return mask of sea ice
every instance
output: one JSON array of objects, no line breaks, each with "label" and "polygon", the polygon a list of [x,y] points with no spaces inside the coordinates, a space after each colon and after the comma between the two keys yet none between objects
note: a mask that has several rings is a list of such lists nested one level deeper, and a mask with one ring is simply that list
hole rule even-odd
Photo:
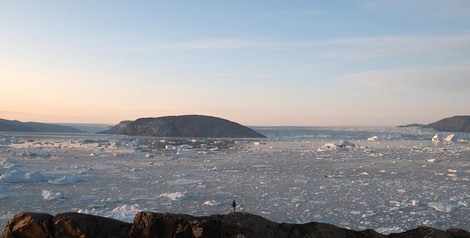
[{"label": "sea ice", "polygon": [[328,143],[321,147],[322,148],[317,149],[317,152],[327,151],[338,150],[345,150],[352,149],[357,146],[357,145],[348,141],[347,141],[344,140],[337,143]]},{"label": "sea ice", "polygon": [[[217,151],[209,151],[216,142],[205,141],[206,147],[185,139],[160,141],[160,139],[102,135],[30,135],[20,134],[17,139],[26,143],[8,145],[8,150],[0,149],[0,158],[12,158],[0,160],[0,193],[3,211],[0,211],[0,227],[4,227],[10,217],[22,210],[39,210],[54,213],[76,211],[131,221],[139,210],[206,215],[217,213],[226,213],[230,208],[230,202],[234,200],[248,212],[262,215],[275,222],[324,222],[338,225],[345,224],[353,229],[378,229],[382,234],[411,229],[423,224],[430,224],[439,229],[454,227],[469,229],[468,209],[470,205],[469,189],[470,171],[467,167],[470,154],[470,144],[462,142],[452,143],[432,143],[431,139],[437,132],[421,129],[380,128],[372,131],[366,128],[315,128],[305,133],[314,137],[306,139],[296,137],[287,132],[289,138],[279,136],[274,139],[266,139],[256,145],[251,141],[239,143],[229,141],[217,142]],[[53,154],[52,158],[35,158],[19,156],[23,151],[41,151]],[[178,156],[176,145],[192,145],[196,153],[190,156]],[[109,141],[110,146],[98,148],[96,144],[79,144],[86,139]],[[332,149],[327,152],[315,151],[328,142],[346,140],[351,142],[330,144]],[[380,137],[380,143],[366,139],[374,136]],[[114,146],[114,141],[122,141],[119,147]],[[165,149],[165,145],[174,145],[173,149]],[[43,200],[45,195],[56,200]],[[90,153],[96,153],[99,157],[89,157]],[[5,181],[15,181],[20,183],[10,184]],[[367,147],[358,147],[357,142]],[[72,184],[62,186],[55,184]]]},{"label": "sea ice", "polygon": [[453,211],[460,206],[452,204],[445,202],[429,202],[428,205],[429,207],[433,208],[437,211],[449,213]]},{"label": "sea ice", "polygon": [[43,189],[41,193],[44,199],[47,200],[51,201],[54,200],[59,200],[64,198],[64,194],[63,194],[59,192],[54,192]]},{"label": "sea ice", "polygon": [[81,179],[79,177],[75,176],[66,176],[59,178],[55,179],[51,179],[47,182],[51,184],[62,185],[71,184],[79,182]]},{"label": "sea ice", "polygon": [[1,200],[8,197],[10,193],[10,190],[7,186],[0,182],[0,200]]},{"label": "sea ice", "polygon": [[6,158],[0,161],[0,166],[4,168],[10,168],[22,166],[24,165],[20,162],[19,161],[8,158]]},{"label": "sea ice", "polygon": [[219,206],[221,203],[214,200],[208,200],[204,202],[203,205],[206,206],[214,207],[215,206]]},{"label": "sea ice", "polygon": [[179,185],[180,185],[197,184],[202,182],[201,180],[189,179],[175,179],[177,180],[169,181],[168,180],[167,184],[172,186]]},{"label": "sea ice", "polygon": [[47,181],[54,178],[53,176],[47,175],[37,172],[29,172],[16,170],[12,170],[0,176],[0,181],[2,181],[6,183],[11,183],[32,182],[36,182]]},{"label": "sea ice", "polygon": [[396,226],[392,227],[383,227],[376,229],[377,232],[383,234],[387,235],[393,233],[397,233],[404,232],[404,229],[400,227]]},{"label": "sea ice", "polygon": [[141,211],[140,207],[138,204],[134,204],[132,205],[125,205],[119,206],[115,208],[111,211],[111,217],[115,219],[118,219],[128,221],[132,221],[132,220],[137,212]]},{"label": "sea ice", "polygon": [[20,153],[21,156],[36,157],[43,157],[48,158],[46,157],[51,157],[51,154],[49,152],[45,151],[24,151]]},{"label": "sea ice", "polygon": [[183,200],[187,199],[187,197],[185,193],[179,192],[175,192],[173,193],[164,193],[160,194],[160,197],[165,197],[169,199],[169,200],[176,201]]}]

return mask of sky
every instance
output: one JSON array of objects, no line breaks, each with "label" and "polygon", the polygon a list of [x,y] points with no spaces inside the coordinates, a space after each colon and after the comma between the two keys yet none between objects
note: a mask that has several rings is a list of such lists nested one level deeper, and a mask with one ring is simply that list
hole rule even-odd
[{"label": "sky", "polygon": [[412,123],[430,123],[449,116],[470,115],[470,0],[423,0],[253,1],[105,1],[46,1],[1,0],[0,8],[0,118],[24,121],[75,123],[96,123],[115,124],[123,120],[132,120],[142,117],[194,114],[218,116],[246,125],[267,126],[333,126],[400,125]]}]

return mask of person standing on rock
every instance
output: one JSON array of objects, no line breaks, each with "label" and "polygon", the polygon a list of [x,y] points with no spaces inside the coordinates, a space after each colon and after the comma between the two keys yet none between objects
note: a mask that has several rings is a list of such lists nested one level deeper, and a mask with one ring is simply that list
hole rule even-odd
[{"label": "person standing on rock", "polygon": [[236,202],[234,199],[231,205],[232,205],[232,211],[230,212],[235,213],[236,209]]}]

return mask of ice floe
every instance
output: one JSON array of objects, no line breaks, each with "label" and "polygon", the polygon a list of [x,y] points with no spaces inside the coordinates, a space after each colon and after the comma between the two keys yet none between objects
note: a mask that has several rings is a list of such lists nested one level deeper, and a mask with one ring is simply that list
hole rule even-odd
[{"label": "ice floe", "polygon": [[172,193],[164,193],[160,194],[160,197],[164,197],[167,198],[172,201],[178,201],[187,199],[187,197],[185,193],[183,192],[176,192]]},{"label": "ice floe", "polygon": [[440,132],[436,134],[435,134],[433,138],[431,139],[432,141],[437,143],[442,142],[468,142],[468,141],[470,138],[470,134],[468,133],[452,133],[444,132]]},{"label": "ice floe", "polygon": [[445,202],[428,202],[428,206],[436,210],[437,211],[449,213],[453,211],[460,206],[458,205],[452,204]]},{"label": "ice floe", "polygon": [[[452,142],[434,143],[430,141],[437,132],[418,129],[408,130],[389,128],[372,131],[356,128],[324,129],[307,130],[315,138],[297,139],[290,134],[288,139],[266,139],[259,143],[252,141],[237,143],[233,140],[207,140],[138,138],[122,136],[80,135],[55,135],[18,137],[21,144],[8,144],[0,149],[0,163],[0,198],[4,211],[0,211],[0,225],[4,226],[11,216],[21,210],[39,210],[57,212],[76,211],[109,217],[132,222],[133,217],[140,210],[206,215],[227,212],[233,199],[244,206],[247,212],[265,215],[268,219],[278,222],[301,222],[320,221],[338,225],[343,224],[356,230],[377,229],[383,233],[388,233],[411,229],[419,225],[426,224],[442,229],[454,226],[470,229],[467,215],[470,203],[468,192],[470,177],[468,166],[470,147],[469,143]],[[49,158],[21,156],[24,151],[34,152],[41,151],[54,155]],[[189,156],[176,153],[184,149],[192,150]],[[375,136],[380,137],[380,143],[366,140]],[[99,147],[99,140],[108,141]],[[83,143],[87,138],[96,142]],[[99,156],[90,157],[91,153]]]},{"label": "ice floe", "polygon": [[208,200],[204,202],[203,205],[206,206],[212,207],[219,206],[221,203],[214,200]]},{"label": "ice floe", "polygon": [[19,161],[8,158],[7,158],[0,160],[0,166],[4,168],[8,168],[19,167],[23,166],[23,163],[19,162]]},{"label": "ice floe", "polygon": [[59,192],[54,192],[47,190],[43,189],[41,193],[43,197],[44,200],[48,200],[50,201],[55,200],[59,200],[64,199],[64,194]]},{"label": "ice floe", "polygon": [[344,140],[337,143],[328,143],[323,146],[322,147],[317,149],[317,153],[318,152],[337,150],[347,150],[355,148],[357,145],[348,141],[347,141]]},{"label": "ice floe", "polygon": [[73,184],[79,182],[81,179],[79,177],[75,176],[65,176],[60,178],[54,179],[47,180],[49,181],[47,182],[51,184],[62,185]]},{"label": "ice floe", "polygon": [[115,219],[126,220],[130,218],[133,218],[137,212],[141,211],[140,207],[138,204],[126,205],[119,206],[115,208],[111,211],[111,217]]},{"label": "ice floe", "polygon": [[29,172],[18,170],[13,170],[5,173],[0,176],[0,181],[2,181],[6,183],[12,183],[33,182],[38,182],[47,181],[53,179],[54,179],[54,177],[50,175],[46,175],[38,172]]},{"label": "ice floe", "polygon": [[39,151],[24,151],[19,154],[19,155],[23,156],[32,157],[43,157],[48,158],[46,157],[51,157],[51,153],[47,151],[43,151],[37,150]]}]

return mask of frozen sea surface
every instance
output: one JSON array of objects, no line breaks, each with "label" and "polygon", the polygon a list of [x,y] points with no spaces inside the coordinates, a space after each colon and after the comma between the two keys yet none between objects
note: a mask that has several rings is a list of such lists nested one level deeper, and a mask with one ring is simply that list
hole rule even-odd
[{"label": "frozen sea surface", "polygon": [[[371,228],[384,233],[396,232],[414,228],[419,225],[426,225],[442,229],[457,227],[470,230],[470,148],[469,142],[435,143],[431,142],[434,131],[406,131],[387,128],[382,130],[359,130],[358,139],[345,138],[355,134],[349,130],[344,139],[338,130],[332,130],[333,137],[292,139],[280,138],[252,141],[151,138],[93,135],[29,134],[0,134],[0,224],[1,228],[15,214],[21,211],[45,212],[53,214],[72,211],[105,216],[131,222],[137,212],[143,210],[148,211],[207,215],[217,213],[228,213],[232,199],[247,212],[258,214],[277,222],[303,223],[313,221],[324,222],[359,230]],[[325,144],[341,146],[336,149],[323,150]],[[368,142],[367,138],[378,135],[379,140]],[[349,143],[343,147],[339,141],[348,139]]]}]

